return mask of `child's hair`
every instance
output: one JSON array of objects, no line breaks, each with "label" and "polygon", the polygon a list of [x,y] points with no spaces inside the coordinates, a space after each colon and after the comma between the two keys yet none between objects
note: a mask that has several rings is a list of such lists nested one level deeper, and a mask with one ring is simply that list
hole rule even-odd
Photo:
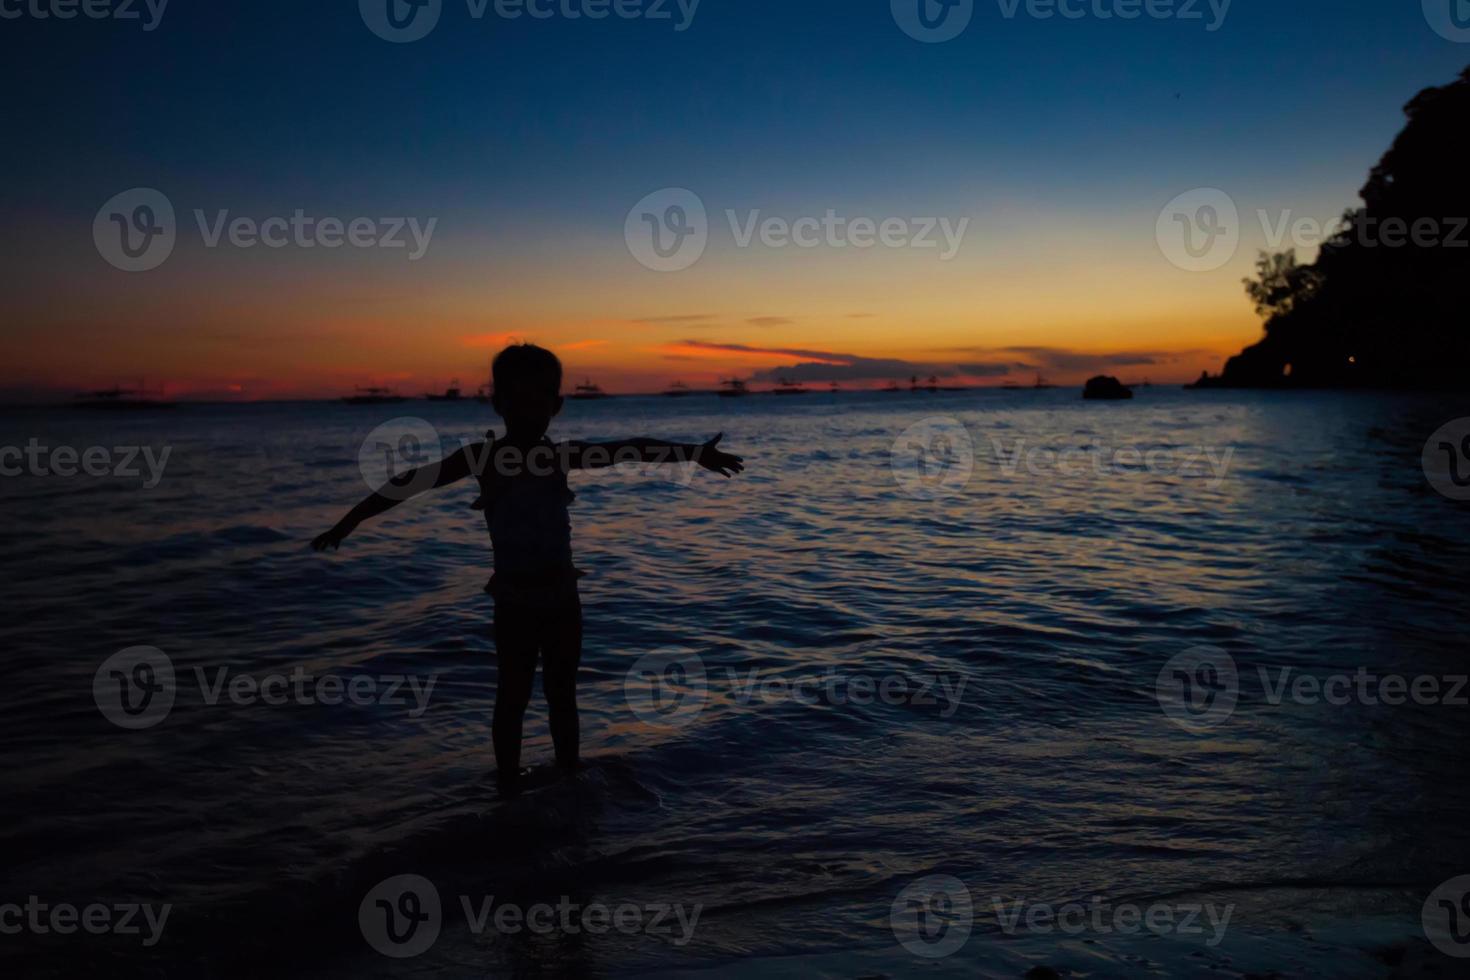
[{"label": "child's hair", "polygon": [[562,381],[562,364],[555,354],[544,348],[531,344],[515,344],[505,348],[495,358],[492,364],[492,380],[497,391],[504,390],[512,380],[529,379],[544,380],[553,394],[559,394]]}]

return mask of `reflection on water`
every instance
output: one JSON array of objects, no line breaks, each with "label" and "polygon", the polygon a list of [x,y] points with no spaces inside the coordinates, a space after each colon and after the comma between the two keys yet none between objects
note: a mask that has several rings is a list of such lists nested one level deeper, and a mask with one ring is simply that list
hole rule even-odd
[{"label": "reflection on water", "polygon": [[[962,880],[973,896],[973,935],[938,969],[1010,977],[1042,964],[1100,975],[1185,975],[1205,963],[1227,975],[1317,962],[1342,975],[1376,975],[1412,941],[1422,900],[1439,881],[1470,870],[1463,747],[1469,707],[1271,702],[1261,674],[1465,674],[1462,573],[1470,554],[1470,510],[1432,491],[1419,466],[1425,438],[1468,406],[1430,397],[1148,391],[1130,405],[1083,404],[1072,391],[814,396],[801,400],[630,399],[570,405],[557,436],[703,439],[719,430],[750,467],[741,479],[616,471],[575,477],[574,523],[588,625],[583,675],[585,775],[506,803],[491,788],[488,545],[470,484],[410,503],[327,557],[304,546],[365,491],[357,462],[363,437],[397,410],[330,405],[201,407],[130,419],[21,411],[5,420],[3,445],[171,446],[164,479],[8,477],[2,486],[13,619],[3,638],[11,676],[4,783],[18,891],[64,901],[154,901],[175,906],[166,940],[147,952],[95,936],[62,951],[110,965],[204,963],[353,975],[695,970],[757,956],[765,973],[907,972],[924,964],[894,938],[889,910],[909,882],[937,872]],[[1147,904],[1167,896],[1211,896],[1236,907],[1227,940],[1216,948],[1171,938],[1007,933],[996,899],[1061,903],[1095,895]],[[459,900],[701,906],[691,941],[638,933],[473,934]],[[363,940],[358,903],[383,878],[411,872],[433,881],[445,907],[438,941],[412,962],[383,958]],[[1240,671],[1239,704],[1223,724],[1195,734],[1169,721],[1154,699],[1158,672],[1173,656],[1195,646],[1225,651]],[[131,732],[108,723],[93,700],[93,677],[106,657],[140,644],[164,651],[176,673],[177,698],[162,722]],[[495,424],[478,406],[410,405],[453,446]],[[527,758],[550,758],[543,712],[533,701]],[[283,963],[261,935],[316,951]],[[336,692],[316,686],[324,676],[374,686]],[[300,678],[309,694],[269,698]]]}]

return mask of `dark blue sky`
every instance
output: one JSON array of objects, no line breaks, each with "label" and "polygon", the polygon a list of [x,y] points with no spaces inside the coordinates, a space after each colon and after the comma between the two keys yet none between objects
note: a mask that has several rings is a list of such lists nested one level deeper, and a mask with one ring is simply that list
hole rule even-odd
[{"label": "dark blue sky", "polygon": [[570,222],[606,195],[700,179],[781,199],[831,187],[920,198],[979,177],[1070,198],[1179,172],[1192,187],[1217,174],[1266,182],[1281,174],[1360,175],[1400,124],[1399,106],[1420,87],[1450,80],[1470,58],[1470,46],[1449,43],[1428,29],[1417,2],[1235,0],[1220,30],[1208,33],[1203,22],[1004,19],[998,0],[980,1],[967,33],[945,44],[919,44],[897,30],[887,0],[702,0],[689,30],[677,33],[669,21],[472,20],[464,0],[447,0],[437,30],[416,44],[388,45],[366,30],[354,1],[171,0],[156,31],[112,21],[0,21],[11,143],[7,192],[47,211],[98,201],[128,183],[270,194],[282,188],[328,197],[369,192],[390,200],[460,200]]}]

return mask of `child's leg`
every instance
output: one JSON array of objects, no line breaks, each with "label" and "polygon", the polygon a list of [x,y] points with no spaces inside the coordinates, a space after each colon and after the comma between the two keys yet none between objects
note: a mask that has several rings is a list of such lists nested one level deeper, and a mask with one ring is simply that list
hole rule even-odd
[{"label": "child's leg", "polygon": [[548,705],[549,721],[557,764],[564,769],[576,769],[579,757],[579,718],[576,697],[576,683],[582,644],[582,622],[581,609],[579,603],[567,612],[548,618],[542,638],[543,689]]},{"label": "child's leg", "polygon": [[493,744],[500,781],[513,780],[519,773],[520,765],[523,719],[533,688],[538,645],[535,616],[528,611],[508,604],[496,603],[494,629],[497,665],[497,685],[492,726]]}]

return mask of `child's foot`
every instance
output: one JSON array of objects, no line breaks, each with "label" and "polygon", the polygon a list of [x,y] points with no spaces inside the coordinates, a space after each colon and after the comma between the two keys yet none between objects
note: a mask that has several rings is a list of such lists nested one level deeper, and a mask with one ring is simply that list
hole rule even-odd
[{"label": "child's foot", "polygon": [[531,773],[528,768],[503,772],[497,770],[496,777],[498,791],[503,795],[514,795],[519,793],[524,786],[525,778]]}]

